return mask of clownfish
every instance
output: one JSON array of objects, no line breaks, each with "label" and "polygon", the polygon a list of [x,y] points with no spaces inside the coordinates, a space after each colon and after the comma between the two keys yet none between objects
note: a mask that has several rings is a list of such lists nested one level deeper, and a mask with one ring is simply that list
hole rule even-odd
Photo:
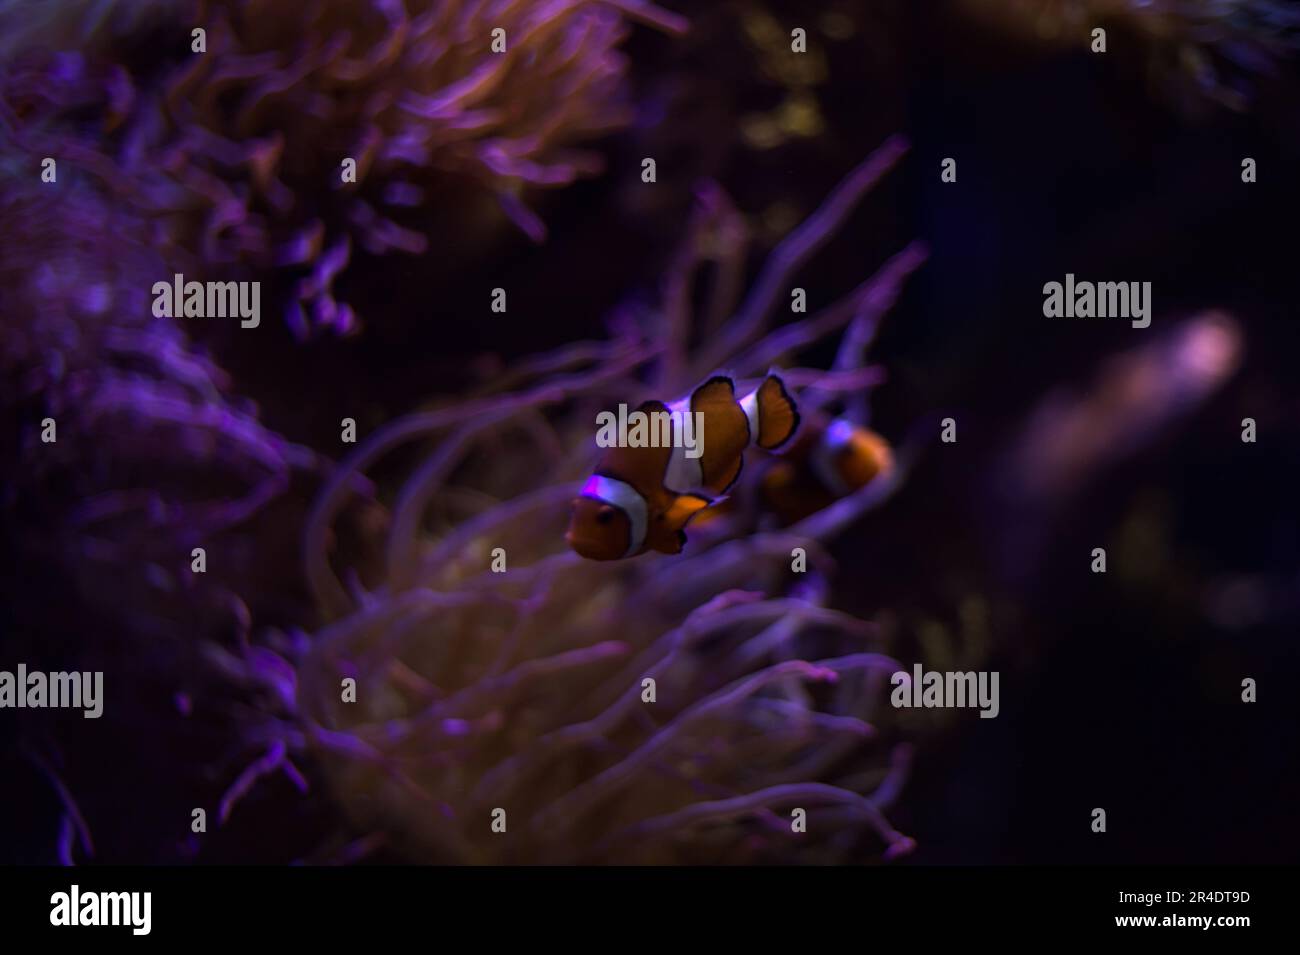
[{"label": "clownfish", "polygon": [[566,541],[581,556],[596,560],[616,560],[653,550],[668,554],[679,553],[686,541],[685,524],[733,485],[741,472],[744,452],[752,443],[765,450],[778,449],[792,437],[799,426],[798,408],[779,377],[771,374],[751,394],[737,400],[733,379],[717,375],[670,407],[659,401],[644,402],[638,412],[701,413],[700,456],[691,458],[681,446],[607,448],[573,505]]},{"label": "clownfish", "polygon": [[888,443],[872,430],[852,424],[848,420],[817,415],[811,417],[794,443],[763,475],[759,485],[759,495],[764,506],[785,526],[796,523],[861,488],[893,468],[893,455]]}]

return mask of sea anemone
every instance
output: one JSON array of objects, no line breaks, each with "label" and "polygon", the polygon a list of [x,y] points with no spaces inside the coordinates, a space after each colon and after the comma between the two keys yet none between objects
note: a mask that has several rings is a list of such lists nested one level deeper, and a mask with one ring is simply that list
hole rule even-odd
[{"label": "sea anemone", "polygon": [[[704,365],[724,362],[740,376],[786,359],[849,325],[844,354],[852,355],[925,253],[911,246],[846,298],[805,320],[770,329],[771,313],[794,275],[905,149],[895,139],[850,175],[818,211],[778,247],[735,317],[709,328],[675,292],[718,247],[705,239],[731,208],[709,189],[666,284],[666,301],[647,327],[625,315],[611,341],[578,343],[516,365],[486,393],[391,422],[363,443],[341,466],[319,497],[305,532],[306,573],[328,623],[275,664],[265,652],[247,665],[278,689],[279,708],[248,739],[260,755],[232,787],[223,813],[264,773],[294,769],[291,754],[310,753],[371,848],[383,844],[408,859],[448,862],[683,862],[842,861],[899,856],[913,846],[884,816],[905,777],[909,749],[878,723],[890,720],[881,687],[900,666],[881,652],[874,626],[827,606],[833,563],[823,544],[888,495],[895,481],[877,482],[789,529],[749,533],[739,521],[717,520],[676,559],[586,562],[563,547],[566,506],[589,463],[594,411],[605,403],[674,388]],[[435,441],[430,453],[389,500],[382,552],[349,563],[340,580],[331,561],[332,525],[361,472],[394,447],[418,439]],[[787,380],[830,393],[863,388],[862,368],[820,373],[786,365]],[[723,275],[716,307],[725,315],[736,308]],[[795,547],[808,553],[813,572],[790,572]]]},{"label": "sea anemone", "polygon": [[6,460],[6,505],[23,544],[51,557],[99,592],[105,606],[116,605],[115,581],[141,581],[149,561],[175,569],[189,562],[189,548],[246,519],[286,488],[293,467],[311,465],[312,457],[261,426],[254,406],[231,397],[225,373],[191,345],[178,324],[151,315],[151,285],[167,274],[144,223],[108,202],[88,182],[41,183],[33,170],[19,177],[11,172],[0,189],[0,216],[7,225],[0,240],[0,371],[0,409],[14,422],[19,444]]},{"label": "sea anemone", "polygon": [[[158,694],[228,701],[243,689],[201,664],[211,640],[233,639],[235,622],[249,617],[243,585],[258,581],[265,596],[264,548],[249,549],[250,526],[282,502],[295,470],[315,466],[315,458],[262,425],[253,404],[233,397],[227,375],[191,343],[178,323],[151,314],[151,284],[168,275],[145,222],[104,197],[93,182],[71,178],[43,184],[33,168],[5,168],[0,196],[0,408],[12,439],[0,469],[4,493],[6,651],[28,665],[106,671],[111,696],[96,734],[69,732],[37,713],[17,723],[22,750],[42,770],[65,808],[59,855],[65,863],[99,852],[138,860],[156,858],[149,833],[127,833],[113,824],[90,835],[103,815],[117,816],[123,787],[140,785],[128,772],[95,775],[111,751],[116,767],[139,766],[138,726],[151,725],[150,753],[168,767],[168,784],[149,788],[159,796],[194,784],[208,745],[174,718],[159,727]],[[24,165],[8,147],[8,126],[0,120],[0,152],[5,166]],[[204,547],[205,574],[193,573],[195,547]]]},{"label": "sea anemone", "polygon": [[[8,71],[2,97],[35,130],[30,143],[45,156],[106,151],[119,169],[111,173],[190,256],[189,266],[219,273],[242,267],[279,276],[288,322],[299,336],[325,327],[344,333],[356,328],[356,311],[335,291],[356,256],[428,252],[432,236],[456,235],[458,245],[471,245],[498,219],[482,200],[491,200],[526,233],[540,242],[546,229],[526,202],[532,190],[563,186],[600,169],[600,157],[580,145],[625,124],[632,113],[624,91],[625,59],[618,50],[633,18],[673,32],[684,29],[684,21],[641,0],[537,0],[468,4],[410,0],[308,0],[197,0],[166,5],[167,16],[143,34],[105,36],[107,25],[80,38],[84,48],[43,54],[70,36],[61,19],[23,31],[30,51]],[[191,29],[205,30],[205,51],[192,52]]]}]

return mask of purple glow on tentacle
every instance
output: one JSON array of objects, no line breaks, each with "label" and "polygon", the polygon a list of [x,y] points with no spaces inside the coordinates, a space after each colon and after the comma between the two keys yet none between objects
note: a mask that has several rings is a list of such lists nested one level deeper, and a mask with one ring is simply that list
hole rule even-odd
[{"label": "purple glow on tentacle", "polygon": [[903,136],[893,136],[845,178],[813,215],[782,241],[770,256],[762,274],[740,311],[712,348],[705,349],[694,366],[702,374],[725,363],[728,353],[735,353],[749,344],[759,332],[779,297],[785,293],[795,272],[825,244],[852,212],[860,200],[907,152],[909,144]]}]

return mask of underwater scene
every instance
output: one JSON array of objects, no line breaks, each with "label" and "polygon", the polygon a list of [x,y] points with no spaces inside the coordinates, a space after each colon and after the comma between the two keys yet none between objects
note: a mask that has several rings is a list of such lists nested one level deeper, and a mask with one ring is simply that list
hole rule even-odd
[{"label": "underwater scene", "polygon": [[10,0],[0,3],[0,523],[0,864],[24,866],[148,865],[871,866],[1294,863],[1300,855],[1300,332],[1296,224],[1300,219],[1300,5],[1251,0]]}]

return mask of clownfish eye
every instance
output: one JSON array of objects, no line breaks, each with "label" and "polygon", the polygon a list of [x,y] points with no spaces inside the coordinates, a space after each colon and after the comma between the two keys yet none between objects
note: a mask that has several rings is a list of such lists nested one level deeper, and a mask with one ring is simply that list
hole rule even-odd
[{"label": "clownfish eye", "polygon": [[613,520],[614,514],[613,508],[609,506],[603,506],[597,511],[596,518],[597,523],[604,525],[609,523]]}]

